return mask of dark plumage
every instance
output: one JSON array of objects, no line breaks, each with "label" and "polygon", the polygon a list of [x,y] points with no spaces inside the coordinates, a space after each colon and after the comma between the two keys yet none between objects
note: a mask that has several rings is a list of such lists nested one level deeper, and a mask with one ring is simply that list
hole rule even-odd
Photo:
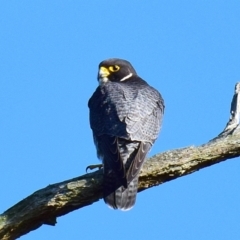
[{"label": "dark plumage", "polygon": [[103,162],[104,179],[103,190],[104,201],[111,207],[115,209],[127,210],[133,207],[135,203],[138,185],[138,176],[147,154],[157,137],[160,129],[164,108],[164,102],[159,92],[150,86],[138,76],[131,64],[127,61],[120,59],[109,59],[100,63],[98,77],[99,85],[89,101],[88,105],[90,109],[90,124],[93,132],[93,136],[97,151],[97,155]]}]

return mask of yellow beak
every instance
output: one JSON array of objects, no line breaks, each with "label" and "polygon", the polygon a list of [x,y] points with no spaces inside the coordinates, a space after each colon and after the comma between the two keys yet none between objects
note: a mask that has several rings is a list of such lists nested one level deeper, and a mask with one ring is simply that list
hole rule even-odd
[{"label": "yellow beak", "polygon": [[110,74],[109,70],[108,69],[104,67],[100,67],[99,74],[100,78],[104,78],[109,76]]}]

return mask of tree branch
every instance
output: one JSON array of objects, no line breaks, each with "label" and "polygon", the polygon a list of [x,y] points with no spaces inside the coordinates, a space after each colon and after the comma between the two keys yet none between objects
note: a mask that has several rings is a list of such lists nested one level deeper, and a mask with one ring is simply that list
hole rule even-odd
[{"label": "tree branch", "polygon": [[[102,198],[102,169],[98,171],[58,183],[50,185],[42,189],[35,192],[12,207],[0,215],[0,239],[5,240],[12,240],[40,227],[43,223],[54,226],[56,223],[56,218],[75,210],[92,204]],[[240,156],[240,129],[239,124],[240,102],[239,91],[240,93],[240,83],[236,83],[235,90],[231,106],[230,115],[230,119],[222,133],[209,142],[198,147],[192,146],[185,148],[168,151],[154,156],[147,161],[142,169],[139,181],[139,192],[177,178],[183,176],[187,175],[201,169],[232,158]]]}]

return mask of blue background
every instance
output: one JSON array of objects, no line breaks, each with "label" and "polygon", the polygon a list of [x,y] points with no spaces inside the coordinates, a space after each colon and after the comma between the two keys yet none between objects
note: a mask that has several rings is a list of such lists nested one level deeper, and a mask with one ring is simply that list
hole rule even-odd
[{"label": "blue background", "polygon": [[[165,100],[166,106],[163,127],[159,138],[152,150],[150,156],[167,150],[205,143],[220,133],[229,119],[229,110],[235,84],[240,78],[240,1],[141,1],[137,0],[121,1],[92,1],[10,1],[1,1],[0,8],[0,167],[1,194],[0,199],[0,212],[4,211],[33,192],[48,185],[84,174],[87,165],[98,162],[89,124],[87,101],[97,86],[97,72],[99,62],[109,57],[117,57],[129,60],[142,78],[161,92]],[[240,166],[239,159],[233,159],[140,193],[136,205],[130,212],[112,211],[101,201],[59,218],[56,227],[44,226],[21,238],[38,240],[45,239],[182,239],[200,239],[211,240],[240,239],[240,228],[239,217],[240,211],[239,174]]]}]

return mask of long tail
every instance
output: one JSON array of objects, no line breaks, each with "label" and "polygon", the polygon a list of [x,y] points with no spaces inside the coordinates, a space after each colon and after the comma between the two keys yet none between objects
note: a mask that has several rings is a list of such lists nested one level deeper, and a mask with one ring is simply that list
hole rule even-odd
[{"label": "long tail", "polygon": [[111,208],[115,209],[128,210],[132,208],[134,204],[135,204],[138,186],[138,179],[141,168],[144,162],[146,156],[151,147],[151,144],[147,142],[132,141],[112,136],[104,135],[98,136],[98,146],[101,151],[99,155],[100,155],[103,161],[103,196],[104,200]]},{"label": "long tail", "polygon": [[[121,186],[114,191],[110,192],[112,193],[106,192],[104,192],[104,200],[105,202],[110,208],[124,210],[122,211],[130,210],[134,205],[136,201],[137,192],[138,188],[138,176],[137,176],[129,183],[127,188]],[[113,185],[112,181],[111,183],[107,182],[111,179],[108,177],[104,183],[105,186],[104,187],[105,190],[109,190],[109,183],[111,187]]]}]

